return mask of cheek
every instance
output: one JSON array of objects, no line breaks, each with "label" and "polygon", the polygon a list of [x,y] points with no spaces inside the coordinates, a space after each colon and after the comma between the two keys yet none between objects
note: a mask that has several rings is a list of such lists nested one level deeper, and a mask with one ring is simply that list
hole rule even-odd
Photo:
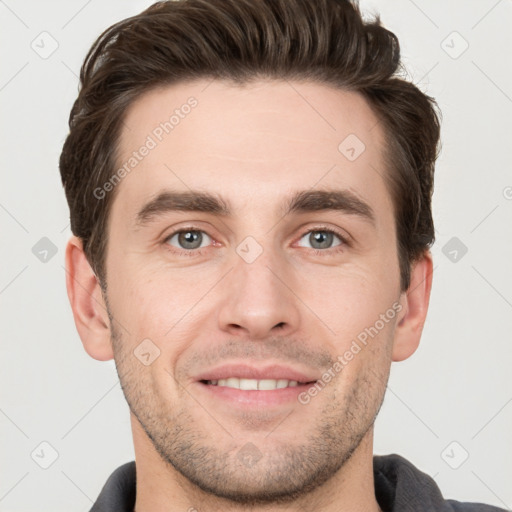
[{"label": "cheek", "polygon": [[[330,269],[322,275],[310,273],[301,281],[301,287],[298,294],[308,306],[329,329],[332,336],[336,341],[336,349],[341,350],[356,337],[364,338],[364,334],[369,328],[373,334],[376,328],[383,337],[392,336],[392,328],[396,315],[397,301],[399,297],[399,283],[398,276],[387,276],[368,266],[364,267],[353,265],[336,270]],[[317,285],[321,282],[322,286]]]},{"label": "cheek", "polygon": [[116,319],[125,326],[132,344],[136,345],[145,339],[151,339],[162,351],[171,346],[174,352],[180,352],[180,346],[193,336],[193,329],[205,324],[199,317],[208,300],[207,293],[216,281],[215,276],[199,276],[184,272],[141,272],[124,270],[119,270],[119,277],[123,277],[112,283],[111,304]]},{"label": "cheek", "polygon": [[[333,381],[332,392],[339,401],[347,400],[349,396],[355,393],[359,396],[358,400],[365,403],[369,400],[379,400],[386,386],[392,359],[392,343],[394,324],[392,319],[379,330],[380,324],[375,327],[375,322],[363,327],[354,329],[352,333],[347,333],[346,337],[339,337],[333,353],[336,362],[331,372],[335,374]],[[361,325],[367,323],[362,321]]]}]

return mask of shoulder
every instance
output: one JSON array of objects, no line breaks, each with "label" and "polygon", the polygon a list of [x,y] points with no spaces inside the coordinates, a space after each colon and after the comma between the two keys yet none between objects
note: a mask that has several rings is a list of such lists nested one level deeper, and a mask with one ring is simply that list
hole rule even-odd
[{"label": "shoulder", "polygon": [[455,512],[505,512],[505,509],[500,508],[480,503],[473,503],[461,502],[453,500],[447,500],[446,502],[451,508],[449,509]]},{"label": "shoulder", "polygon": [[136,471],[135,460],[122,465],[113,471],[113,473],[108,478],[90,512],[128,512],[132,511],[135,503],[136,487]]},{"label": "shoulder", "polygon": [[505,509],[478,503],[468,503],[444,498],[441,491],[432,477],[419,469],[406,459],[398,454],[375,455],[373,459],[375,489],[376,497],[382,509],[386,512],[403,512],[413,510],[417,512],[505,512]]}]

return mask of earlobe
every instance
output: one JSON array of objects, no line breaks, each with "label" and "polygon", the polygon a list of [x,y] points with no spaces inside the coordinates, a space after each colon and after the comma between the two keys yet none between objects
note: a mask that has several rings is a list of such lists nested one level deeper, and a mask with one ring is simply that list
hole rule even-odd
[{"label": "earlobe", "polygon": [[432,283],[432,274],[433,270],[432,257],[430,251],[426,251],[422,257],[413,264],[411,271],[411,281],[408,290],[402,294],[401,303],[403,308],[396,326],[393,347],[392,358],[395,362],[404,360],[411,356],[418,348],[428,309],[429,302]]},{"label": "earlobe", "polygon": [[73,314],[76,327],[86,352],[95,359],[103,361],[113,359],[113,354],[110,336],[110,324],[106,307],[99,282],[88,261],[83,250],[82,241],[73,235],[68,242],[66,249],[66,287]]}]

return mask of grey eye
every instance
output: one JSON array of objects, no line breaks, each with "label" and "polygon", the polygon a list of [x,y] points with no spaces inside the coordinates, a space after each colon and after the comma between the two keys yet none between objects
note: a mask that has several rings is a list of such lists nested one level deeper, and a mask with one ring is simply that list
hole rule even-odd
[{"label": "grey eye", "polygon": [[[202,231],[198,230],[183,230],[177,232],[170,237],[169,236],[168,243],[180,249],[194,250],[209,244],[208,239],[211,241],[210,237]],[[208,242],[203,245],[204,241]],[[177,242],[177,244],[172,242]]]},{"label": "grey eye", "polygon": [[341,240],[336,234],[331,232],[327,230],[314,230],[305,234],[301,239],[302,241],[305,237],[311,248],[316,249],[328,249],[333,247],[333,241],[336,237],[340,241],[339,246],[341,244]]}]

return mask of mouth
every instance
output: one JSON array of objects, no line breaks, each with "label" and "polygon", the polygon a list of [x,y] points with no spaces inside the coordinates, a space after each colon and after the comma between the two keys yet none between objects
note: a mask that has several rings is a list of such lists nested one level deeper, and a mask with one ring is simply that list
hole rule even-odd
[{"label": "mouth", "polygon": [[315,383],[317,381],[308,381],[304,382],[300,381],[285,379],[254,379],[235,377],[229,377],[227,378],[212,380],[201,380],[200,382],[205,385],[211,386],[222,387],[245,391],[273,391],[288,388],[293,388],[305,386],[309,386]]},{"label": "mouth", "polygon": [[238,409],[264,411],[268,411],[269,407],[289,406],[298,403],[298,396],[317,382],[320,377],[319,370],[294,367],[277,363],[263,366],[256,363],[252,364],[246,361],[232,361],[215,368],[211,368],[195,376],[195,387],[207,400],[211,400],[221,407],[227,403],[229,414]]}]

